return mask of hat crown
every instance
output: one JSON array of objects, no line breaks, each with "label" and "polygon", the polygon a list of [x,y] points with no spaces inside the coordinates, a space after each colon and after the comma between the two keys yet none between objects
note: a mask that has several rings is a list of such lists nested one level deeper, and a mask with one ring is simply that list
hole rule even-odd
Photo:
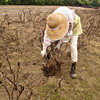
[{"label": "hat crown", "polygon": [[47,18],[46,29],[47,36],[52,40],[58,40],[62,38],[63,36],[64,38],[64,35],[68,32],[69,26],[69,24],[68,17],[61,13],[54,13],[50,14]]},{"label": "hat crown", "polygon": [[55,13],[51,14],[47,17],[47,23],[50,28],[55,28],[62,24],[62,18],[59,14]]}]

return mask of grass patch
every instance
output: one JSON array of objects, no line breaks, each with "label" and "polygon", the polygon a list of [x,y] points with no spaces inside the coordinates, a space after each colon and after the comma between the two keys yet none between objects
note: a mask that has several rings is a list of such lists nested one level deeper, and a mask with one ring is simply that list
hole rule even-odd
[{"label": "grass patch", "polygon": [[60,96],[62,95],[59,93],[59,92],[55,92],[51,97],[50,95],[50,100],[69,100]]},{"label": "grass patch", "polygon": [[85,100],[94,100],[93,95],[88,92],[89,93],[85,93]]}]

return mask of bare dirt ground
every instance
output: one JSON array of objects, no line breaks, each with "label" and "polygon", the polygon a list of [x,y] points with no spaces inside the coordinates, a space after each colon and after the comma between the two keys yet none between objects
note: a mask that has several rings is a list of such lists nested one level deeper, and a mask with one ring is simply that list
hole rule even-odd
[{"label": "bare dirt ground", "polygon": [[[0,6],[0,100],[99,100],[100,98],[100,43],[100,11],[99,9],[95,9],[75,7],[69,7],[75,10],[78,15],[80,15],[82,22],[83,30],[83,34],[80,36],[79,41],[79,59],[77,65],[77,73],[78,75],[76,79],[71,79],[70,76],[70,68],[71,64],[69,52],[69,44],[63,44],[60,50],[55,52],[54,57],[57,57],[58,61],[59,62],[55,63],[56,62],[54,58],[48,60],[41,57],[40,52],[42,48],[41,46],[43,39],[42,40],[43,34],[43,32],[45,28],[46,18],[53,10],[57,8],[57,6]],[[62,64],[58,63],[60,62],[64,62]]]}]

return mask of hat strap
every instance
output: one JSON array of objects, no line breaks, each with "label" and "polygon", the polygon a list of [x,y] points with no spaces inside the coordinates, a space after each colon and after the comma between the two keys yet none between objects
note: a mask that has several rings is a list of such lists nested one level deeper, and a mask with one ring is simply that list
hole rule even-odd
[{"label": "hat strap", "polygon": [[59,25],[59,26],[55,28],[50,28],[49,26],[50,30],[54,31],[60,28],[62,25]]}]

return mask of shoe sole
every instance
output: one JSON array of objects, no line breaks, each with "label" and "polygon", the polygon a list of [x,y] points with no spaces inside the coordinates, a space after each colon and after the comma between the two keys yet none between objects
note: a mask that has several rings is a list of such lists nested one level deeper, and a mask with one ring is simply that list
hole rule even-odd
[{"label": "shoe sole", "polygon": [[71,78],[75,79],[77,76],[77,74],[71,74],[71,76],[70,74]]}]

